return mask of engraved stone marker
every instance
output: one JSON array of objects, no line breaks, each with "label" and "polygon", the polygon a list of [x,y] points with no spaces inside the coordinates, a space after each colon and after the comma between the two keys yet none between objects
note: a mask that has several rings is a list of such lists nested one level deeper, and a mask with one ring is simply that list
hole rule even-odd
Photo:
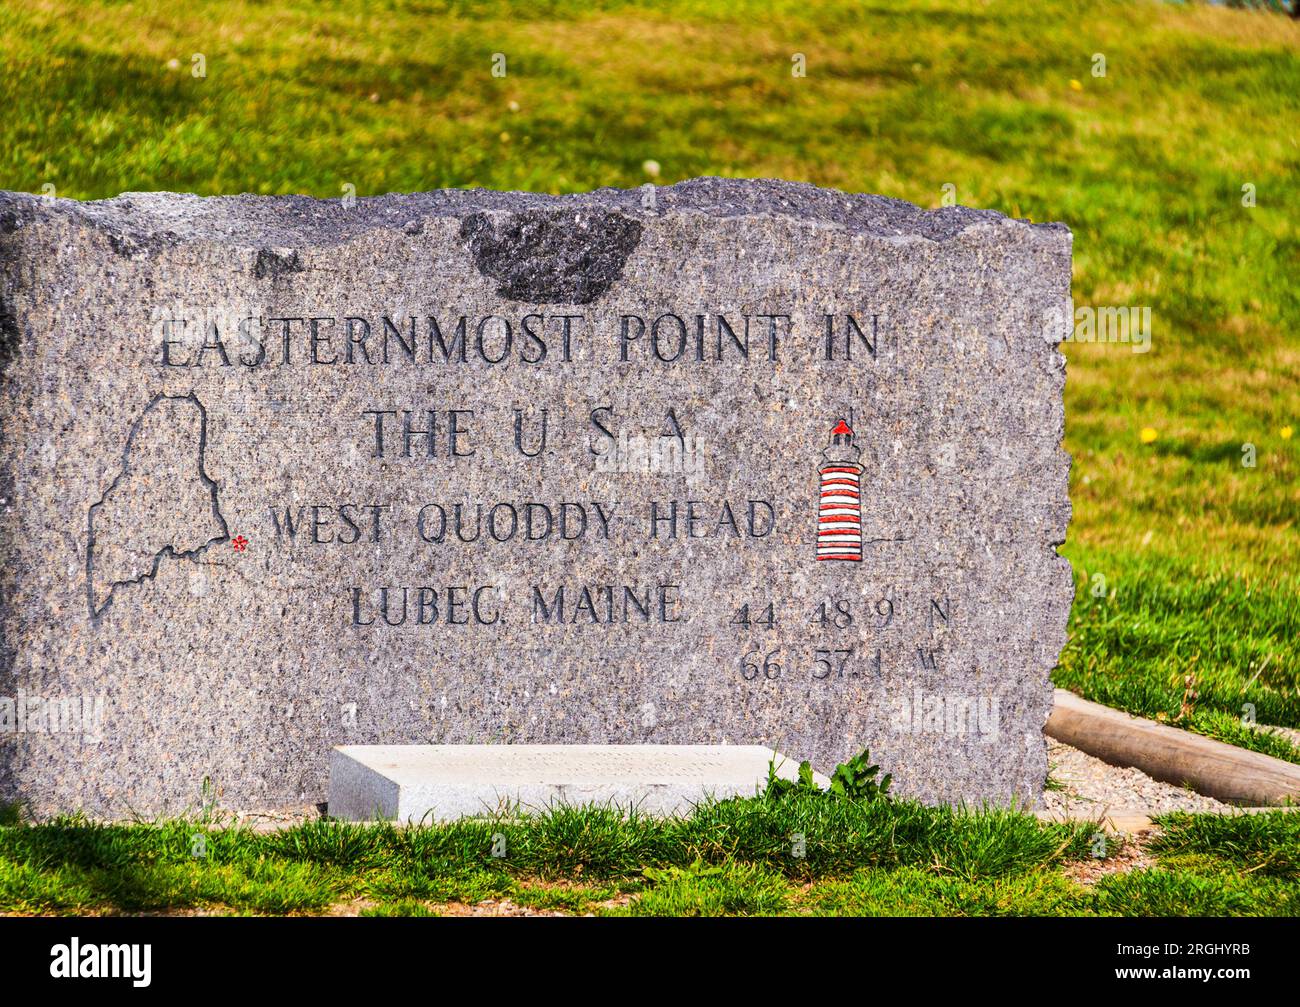
[{"label": "engraved stone marker", "polygon": [[554,197],[464,190],[342,201],[136,193],[93,204],[0,194],[0,624],[0,798],[111,815],[192,808],[209,777],[224,804],[248,809],[324,799],[330,748],[342,744],[576,743],[765,745],[825,769],[867,746],[901,793],[932,801],[1036,801],[1045,779],[1044,725],[1073,586],[1058,553],[1069,517],[1059,342],[1069,330],[1070,232],[958,207],[925,212],[906,203],[779,182],[701,179],[666,188]]}]

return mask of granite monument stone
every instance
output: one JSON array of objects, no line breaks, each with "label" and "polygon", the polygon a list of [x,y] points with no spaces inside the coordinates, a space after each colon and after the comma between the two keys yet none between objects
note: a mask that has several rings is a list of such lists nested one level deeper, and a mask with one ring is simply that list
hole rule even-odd
[{"label": "granite monument stone", "polygon": [[1068,230],[955,206],[927,212],[904,202],[774,181],[699,179],[669,187],[556,196],[459,190],[341,200],[136,193],[91,203],[0,194],[0,799],[22,799],[37,813],[78,808],[107,816],[195,806],[207,778],[228,807],[250,809],[323,800],[330,749],[345,744],[724,744],[769,746],[824,770],[867,746],[901,793],[930,801],[1036,801],[1047,773],[1043,733],[1073,590],[1068,563],[1058,555],[1070,514],[1062,410],[1072,242]]}]

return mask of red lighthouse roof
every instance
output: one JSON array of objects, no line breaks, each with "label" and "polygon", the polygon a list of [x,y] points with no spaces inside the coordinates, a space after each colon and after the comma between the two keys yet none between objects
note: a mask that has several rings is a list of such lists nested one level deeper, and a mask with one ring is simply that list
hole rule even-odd
[{"label": "red lighthouse roof", "polygon": [[845,421],[841,419],[836,427],[831,431],[831,436],[839,436],[841,435],[850,437],[854,434]]}]

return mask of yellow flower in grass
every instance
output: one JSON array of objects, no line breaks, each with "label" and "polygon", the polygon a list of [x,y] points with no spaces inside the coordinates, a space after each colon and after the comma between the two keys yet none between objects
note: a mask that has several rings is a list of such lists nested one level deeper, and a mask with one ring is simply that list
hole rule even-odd
[{"label": "yellow flower in grass", "polygon": [[1145,427],[1140,432],[1140,439],[1142,443],[1147,444],[1153,443],[1157,439],[1158,435],[1157,431],[1151,427]]},{"label": "yellow flower in grass", "polygon": [[1281,437],[1288,440],[1292,437],[1293,429],[1289,424],[1280,428],[1279,432]]},{"label": "yellow flower in grass", "polygon": [[1079,80],[1075,79],[1071,79],[1069,83],[1070,88],[1074,91],[1078,92],[1083,90],[1082,84]]}]

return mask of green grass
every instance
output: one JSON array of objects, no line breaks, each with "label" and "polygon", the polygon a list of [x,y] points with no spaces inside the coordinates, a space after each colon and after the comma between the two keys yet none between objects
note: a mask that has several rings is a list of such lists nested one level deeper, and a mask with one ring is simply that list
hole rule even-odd
[{"label": "green grass", "polygon": [[[221,914],[317,914],[352,907],[362,915],[436,915],[488,901],[568,914],[657,915],[1300,915],[1300,815],[1283,812],[1239,816],[1171,815],[1161,820],[1164,831],[1151,847],[1157,863],[1084,886],[1067,873],[1072,862],[1090,859],[1095,827],[1044,823],[1016,812],[936,810],[905,801],[853,801],[797,796],[780,800],[733,800],[701,807],[690,818],[659,820],[598,808],[556,809],[544,815],[410,828],[318,821],[271,833],[214,828],[181,819],[154,824],[106,825],[75,818],[0,828],[0,912],[47,914],[198,912]],[[1111,841],[1107,856],[1123,852]]]},{"label": "green grass", "polygon": [[[1295,747],[1241,725],[1243,703],[1254,704],[1259,722],[1300,727],[1300,437],[1300,285],[1294,281],[1300,250],[1300,23],[1278,16],[1170,2],[932,1],[904,5],[678,0],[655,6],[581,0],[361,5],[350,2],[121,3],[42,0],[0,8],[0,185],[85,199],[142,189],[342,195],[475,185],[557,192],[645,183],[647,159],[660,164],[660,184],[699,175],[774,176],[900,197],[934,207],[950,182],[961,202],[1073,228],[1075,303],[1152,308],[1151,352],[1110,344],[1067,343],[1066,434],[1074,515],[1065,549],[1082,584],[1057,682],[1088,697],[1297,761]],[[1200,695],[1180,718],[1187,675]],[[791,76],[792,54],[805,54],[807,77]],[[491,75],[493,54],[506,55],[506,77]],[[1105,54],[1106,76],[1092,76],[1094,53]],[[204,55],[206,77],[191,74],[193,54]],[[1254,445],[1256,465],[1242,465],[1245,444]],[[1245,184],[1254,187],[1256,206],[1242,205]],[[1104,577],[1104,601],[1089,593]]]},{"label": "green grass", "polygon": [[1165,820],[1171,827],[1155,844],[1154,849],[1167,859],[1200,857],[1234,865],[1242,872],[1293,879],[1300,878],[1300,817],[1294,814],[1272,813],[1254,816],[1172,815]]},{"label": "green grass", "polygon": [[1285,737],[1248,726],[1242,721],[1250,714],[1259,725],[1297,726],[1300,719],[1300,575],[1282,575],[1274,580],[1224,572],[1206,573],[1189,564],[1156,558],[1120,560],[1081,549],[1076,559],[1076,596],[1069,640],[1055,677],[1057,684],[1108,705],[1184,727],[1221,740],[1300,763],[1300,750]]}]

